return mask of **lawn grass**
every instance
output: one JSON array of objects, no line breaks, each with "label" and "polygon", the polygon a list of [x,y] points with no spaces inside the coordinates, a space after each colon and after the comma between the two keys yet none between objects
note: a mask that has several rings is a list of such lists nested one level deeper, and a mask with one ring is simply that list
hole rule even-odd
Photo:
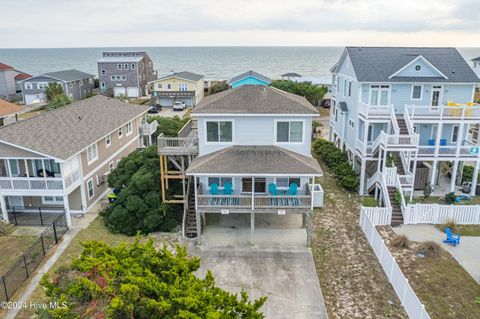
[{"label": "lawn grass", "polygon": [[451,318],[473,319],[480,317],[480,305],[475,303],[475,299],[480,296],[480,286],[465,270],[447,251],[440,247],[440,256],[437,258],[422,258],[417,255],[420,243],[411,241],[408,248],[397,248],[392,245],[392,241],[395,236],[389,226],[378,227],[386,243],[419,299],[425,306],[427,311],[432,318],[444,319]]},{"label": "lawn grass", "polygon": [[385,274],[366,239],[359,225],[359,213],[362,200],[360,196],[344,190],[338,186],[331,171],[320,161],[325,175],[319,180],[325,192],[324,207],[315,211],[313,222],[314,232],[312,247],[312,252],[326,305],[329,318],[408,318]]},{"label": "lawn grass", "polygon": [[8,235],[0,235],[0,277],[6,273],[18,260],[31,246],[38,238],[34,236],[14,236],[10,234]]},{"label": "lawn grass", "polygon": [[[74,257],[78,257],[83,250],[81,243],[86,241],[93,240],[103,241],[113,246],[123,243],[130,243],[134,241],[136,237],[130,237],[125,235],[112,233],[105,227],[104,222],[101,216],[99,216],[86,228],[82,230],[78,233],[53,266],[48,273],[52,273],[61,266],[68,265]],[[46,297],[42,286],[38,286],[30,296],[26,303],[34,302],[41,303],[46,301]],[[28,307],[21,310],[16,318],[30,318],[35,315],[35,310]]]},{"label": "lawn grass", "polygon": [[[480,236],[480,225],[456,225],[456,229],[457,228],[454,232],[462,236]],[[435,225],[436,228],[441,231],[444,232],[445,228],[445,225]]]}]

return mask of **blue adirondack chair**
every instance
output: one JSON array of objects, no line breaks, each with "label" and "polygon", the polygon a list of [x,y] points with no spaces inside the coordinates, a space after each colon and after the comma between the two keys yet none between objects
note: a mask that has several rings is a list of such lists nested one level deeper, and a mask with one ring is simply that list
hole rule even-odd
[{"label": "blue adirondack chair", "polygon": [[274,196],[278,195],[276,184],[272,183],[271,182],[268,186],[268,188],[270,195],[274,195]]},{"label": "blue adirondack chair", "polygon": [[226,195],[232,195],[233,191],[233,188],[231,183],[225,183],[224,185],[223,194]]},{"label": "blue adirondack chair", "polygon": [[295,196],[293,195],[297,195],[298,185],[295,183],[291,183],[289,186],[289,187],[288,195]]},{"label": "blue adirondack chair", "polygon": [[429,139],[428,141],[428,145],[431,146],[435,146],[435,139]]},{"label": "blue adirondack chair", "polygon": [[210,194],[213,195],[218,195],[218,184],[214,183],[213,182],[210,186]]},{"label": "blue adirondack chair", "polygon": [[460,238],[461,236],[457,234],[453,234],[450,228],[449,227],[445,227],[445,232],[447,236],[446,240],[443,241],[444,243],[451,244],[454,246],[455,246],[458,244],[460,244]]},{"label": "blue adirondack chair", "polygon": [[440,146],[446,146],[447,144],[447,140],[445,139],[440,139]]}]

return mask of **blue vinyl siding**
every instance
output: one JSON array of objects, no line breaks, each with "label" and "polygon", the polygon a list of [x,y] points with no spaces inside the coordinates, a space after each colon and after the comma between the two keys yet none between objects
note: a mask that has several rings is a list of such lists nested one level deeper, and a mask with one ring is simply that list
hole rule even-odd
[{"label": "blue vinyl siding", "polygon": [[241,87],[239,86],[246,85],[268,85],[268,83],[257,78],[252,76],[250,76],[236,82],[231,83],[232,88]]}]

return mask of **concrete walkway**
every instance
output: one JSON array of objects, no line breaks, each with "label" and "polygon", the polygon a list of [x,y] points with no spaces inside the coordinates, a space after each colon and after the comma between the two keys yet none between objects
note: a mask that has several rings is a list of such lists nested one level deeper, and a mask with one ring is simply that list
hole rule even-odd
[{"label": "concrete walkway", "polygon": [[480,255],[479,251],[480,245],[480,237],[464,236],[461,237],[460,245],[454,246],[443,243],[443,241],[446,237],[446,235],[431,225],[401,225],[403,226],[393,228],[394,232],[398,234],[404,234],[411,240],[419,242],[429,241],[433,241],[439,244],[452,255],[467,272],[480,284]]},{"label": "concrete walkway", "polygon": [[[28,282],[28,286],[24,287],[22,294],[13,300],[13,302],[26,303],[33,291],[35,290],[44,274],[47,273],[56,262],[70,244],[73,239],[78,233],[82,229],[86,228],[98,215],[98,213],[88,213],[83,216],[85,217],[78,218],[72,215],[72,227],[66,232],[61,241],[54,249],[54,253],[46,257],[49,258],[36,270],[33,278]],[[12,309],[6,315],[5,319],[14,319],[18,313],[20,309]]]}]

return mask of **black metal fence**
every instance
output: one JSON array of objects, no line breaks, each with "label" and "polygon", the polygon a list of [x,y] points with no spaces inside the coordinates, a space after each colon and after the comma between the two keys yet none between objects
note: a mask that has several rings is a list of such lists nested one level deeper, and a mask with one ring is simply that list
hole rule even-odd
[{"label": "black metal fence", "polygon": [[64,207],[47,207],[25,206],[8,206],[7,210],[10,223],[21,226],[44,226],[51,225],[56,218],[64,212]]},{"label": "black metal fence", "polygon": [[40,236],[32,245],[6,273],[0,278],[0,302],[9,300],[12,296],[29,277],[40,263],[50,248],[51,249],[61,239],[68,229],[66,211],[64,210],[61,214],[55,215],[57,216],[48,227],[44,230]]}]

